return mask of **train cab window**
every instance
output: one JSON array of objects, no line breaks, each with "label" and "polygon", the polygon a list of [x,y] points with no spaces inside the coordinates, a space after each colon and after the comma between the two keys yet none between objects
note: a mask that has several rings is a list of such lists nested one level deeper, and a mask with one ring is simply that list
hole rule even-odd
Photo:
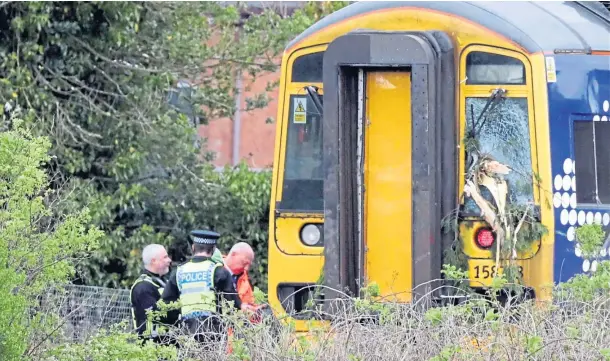
[{"label": "train cab window", "polygon": [[468,53],[466,60],[466,75],[467,77],[466,84],[471,85],[483,85],[494,84],[498,85],[507,84],[520,85],[525,84],[525,66],[520,60],[515,58],[498,54],[476,51]]},{"label": "train cab window", "polygon": [[[487,111],[483,111],[489,101],[489,97],[467,97],[466,102],[466,121],[467,131],[473,128],[473,113],[476,120],[483,115],[478,122],[480,127],[476,134],[476,141],[478,141],[478,150],[480,154],[488,154],[499,162],[513,169],[506,177],[509,192],[507,201],[513,204],[517,203],[522,204],[533,202],[533,190],[530,133],[529,128],[528,102],[526,97],[505,97],[500,99],[496,107],[488,107]],[[481,213],[472,199],[465,199],[465,212],[471,214]],[[466,165],[467,169],[472,161],[467,153]]]},{"label": "train cab window", "polygon": [[292,95],[290,99],[288,128],[282,197],[280,204],[281,210],[306,211],[323,211],[323,204],[322,133],[322,117],[317,111],[310,97],[303,95]]},{"label": "train cab window", "polygon": [[294,62],[292,68],[292,82],[296,82],[321,83],[323,80],[323,58],[324,52],[318,52],[299,56]]},{"label": "train cab window", "polygon": [[610,139],[610,122],[580,121],[575,121],[573,127],[575,169],[576,191],[577,203],[592,204],[610,204],[610,143],[606,140]]}]

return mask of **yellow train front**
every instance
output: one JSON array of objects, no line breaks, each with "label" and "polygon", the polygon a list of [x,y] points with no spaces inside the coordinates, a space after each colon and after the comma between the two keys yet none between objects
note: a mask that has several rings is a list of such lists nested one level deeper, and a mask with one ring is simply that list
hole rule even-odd
[{"label": "yellow train front", "polygon": [[[497,221],[520,233],[520,246],[499,260],[513,259],[523,282],[537,299],[549,300],[551,285],[578,272],[583,261],[574,250],[573,233],[583,211],[583,225],[590,217],[608,225],[603,202],[592,211],[572,183],[599,175],[575,160],[591,142],[574,143],[575,126],[595,124],[592,104],[599,104],[598,112],[608,111],[604,96],[610,93],[610,16],[602,4],[571,2],[512,3],[412,2],[357,2],[323,19],[292,41],[283,55],[279,97],[275,163],[273,176],[269,249],[269,300],[277,312],[291,314],[302,331],[311,315],[305,312],[315,284],[329,286],[324,292],[325,303],[343,293],[357,296],[368,283],[376,281],[384,298],[405,303],[427,294],[443,297],[432,281],[440,279],[442,266],[463,258],[473,289],[488,286],[496,270],[498,238],[512,239],[509,234],[498,235]],[[529,217],[506,218],[517,209]]]}]

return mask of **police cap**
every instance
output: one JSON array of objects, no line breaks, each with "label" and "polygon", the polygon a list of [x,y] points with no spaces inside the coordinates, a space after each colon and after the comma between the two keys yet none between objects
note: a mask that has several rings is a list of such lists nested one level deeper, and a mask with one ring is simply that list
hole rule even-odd
[{"label": "police cap", "polygon": [[212,231],[206,230],[194,230],[190,232],[193,238],[193,242],[199,244],[205,244],[216,245],[217,241],[220,238],[220,234]]}]

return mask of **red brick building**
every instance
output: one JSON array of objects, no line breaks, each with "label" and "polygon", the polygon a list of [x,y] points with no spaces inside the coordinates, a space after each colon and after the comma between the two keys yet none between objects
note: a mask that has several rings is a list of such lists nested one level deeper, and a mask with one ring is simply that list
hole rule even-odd
[{"label": "red brick building", "polygon": [[[264,108],[246,112],[239,109],[232,119],[227,118],[211,120],[208,125],[200,126],[198,132],[200,136],[207,139],[207,150],[215,152],[216,157],[213,163],[218,167],[222,167],[226,165],[234,165],[243,160],[247,162],[248,166],[254,169],[271,168],[273,164],[273,158],[276,122],[267,124],[266,120],[270,117],[276,120],[277,109],[278,88],[269,94],[272,101]],[[238,109],[246,108],[245,98],[265,91],[267,83],[275,81],[279,78],[279,71],[258,78],[250,87],[250,91],[243,91],[245,87],[244,80],[239,88],[243,90],[238,99],[240,105]]]},{"label": "red brick building", "polygon": [[[207,146],[206,150],[213,151],[216,155],[214,163],[218,168],[227,165],[234,165],[242,161],[246,161],[249,167],[253,169],[271,168],[273,164],[273,158],[277,112],[278,88],[268,94],[271,99],[270,103],[264,108],[248,112],[238,110],[232,119],[227,118],[211,120],[208,125],[200,127],[198,131],[200,136],[207,139]],[[236,109],[244,109],[246,98],[265,91],[268,82],[273,82],[279,80],[280,73],[278,71],[257,78],[255,82],[249,86],[250,90],[245,92],[246,82],[251,82],[244,77],[240,83],[236,78],[236,88],[242,89],[242,93],[238,96],[236,103]],[[307,2],[301,1],[283,1],[279,2],[249,1],[247,5],[250,12],[255,13],[266,8],[272,8],[282,14],[287,15]],[[268,118],[274,119],[273,123],[266,123]],[[276,61],[278,65],[281,61],[281,56]]]}]

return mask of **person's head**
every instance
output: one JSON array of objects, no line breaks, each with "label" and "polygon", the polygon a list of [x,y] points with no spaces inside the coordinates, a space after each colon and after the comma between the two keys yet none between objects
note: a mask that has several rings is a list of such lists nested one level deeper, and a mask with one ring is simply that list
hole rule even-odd
[{"label": "person's head", "polygon": [[244,242],[239,242],[232,247],[227,256],[225,260],[225,265],[230,269],[233,274],[240,274],[244,272],[244,271],[248,271],[251,265],[254,260],[254,253],[250,245]]},{"label": "person's head", "polygon": [[213,254],[215,246],[214,244],[207,244],[193,243],[192,246],[193,255],[200,255],[209,257]]},{"label": "person's head", "polygon": [[162,245],[156,244],[151,244],[143,248],[142,254],[142,258],[145,269],[151,272],[162,276],[168,273],[171,261],[166,250]]}]

